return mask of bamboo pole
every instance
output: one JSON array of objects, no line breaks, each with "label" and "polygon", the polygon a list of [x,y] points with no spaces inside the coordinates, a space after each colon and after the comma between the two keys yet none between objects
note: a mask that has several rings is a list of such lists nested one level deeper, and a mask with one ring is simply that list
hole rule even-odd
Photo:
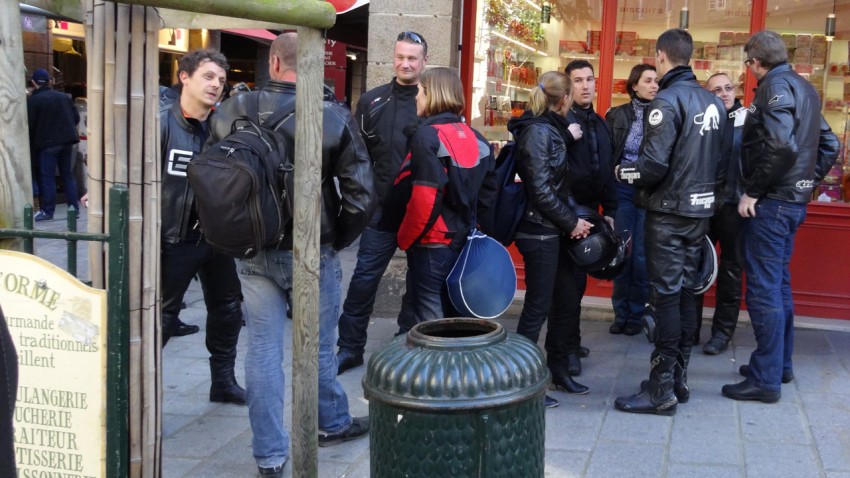
[{"label": "bamboo pole", "polygon": [[[89,134],[87,143],[89,151],[88,171],[91,177],[89,188],[89,232],[104,233],[104,202],[105,197],[103,168],[104,104],[103,66],[104,62],[104,9],[103,0],[94,0],[89,2],[92,12],[89,17],[91,21],[91,38],[87,37],[87,45],[92,45],[88,62],[92,65],[88,81],[87,102]],[[89,247],[90,255],[90,274],[93,288],[105,288],[103,246],[98,243],[91,243]]]},{"label": "bamboo pole", "polygon": [[318,420],[317,416],[318,390],[319,294],[320,256],[320,235],[321,199],[320,195],[322,142],[323,84],[324,40],[320,29],[301,27],[298,31],[298,45],[296,103],[295,162],[298,166],[295,171],[294,259],[293,270],[294,293],[292,426],[293,476],[318,478]]},{"label": "bamboo pole", "polygon": [[[108,189],[116,183],[115,174],[115,139],[116,135],[115,126],[115,113],[114,106],[115,82],[115,3],[108,1],[103,1],[104,32],[103,36],[104,50],[103,74],[104,98],[104,116],[103,120],[104,128],[104,156],[103,160],[104,166],[103,174],[106,198],[108,195]],[[104,201],[104,213],[107,218],[109,217],[110,206],[109,201]],[[106,224],[108,229],[108,220]]]},{"label": "bamboo pole", "polygon": [[[32,180],[26,101],[26,93],[22,76],[25,70],[23,55],[20,9],[16,2],[1,2],[0,7],[0,104],[0,120],[3,124],[3,139],[0,143],[0,209],[0,227],[21,227],[23,223],[24,205],[31,202]],[[19,239],[0,241],[0,249],[11,249],[22,250],[23,242]]]},{"label": "bamboo pole", "polygon": [[[117,161],[115,171],[116,181],[129,186],[129,212],[130,296],[129,300],[130,314],[129,334],[130,366],[129,421],[130,427],[129,460],[128,469],[131,476],[138,476],[141,457],[139,434],[141,429],[143,404],[142,396],[143,384],[141,369],[142,350],[141,345],[141,325],[143,313],[143,257],[144,239],[142,235],[141,158],[141,129],[133,126],[142,124],[143,105],[136,105],[131,102],[129,116],[127,99],[128,81],[139,84],[142,80],[131,75],[142,72],[138,69],[133,70],[132,65],[143,60],[135,55],[135,50],[142,50],[144,36],[133,37],[134,43],[130,41],[131,7],[127,5],[117,5],[118,17],[116,31],[115,140]],[[139,110],[139,119],[134,121],[134,108]]]},{"label": "bamboo pole", "polygon": [[[143,335],[144,419],[142,431],[142,475],[136,476],[159,477],[161,473],[161,446],[162,378],[160,373],[162,360],[161,352],[160,273],[159,257],[160,245],[160,195],[161,173],[158,68],[144,68],[144,92],[145,96],[143,154],[145,182],[144,192],[145,222],[147,242],[144,252],[145,278],[149,293],[149,307],[143,327]],[[144,15],[146,39],[144,53],[145,65],[158,65],[159,57],[158,41],[159,21],[156,9],[134,6],[134,10]]]}]

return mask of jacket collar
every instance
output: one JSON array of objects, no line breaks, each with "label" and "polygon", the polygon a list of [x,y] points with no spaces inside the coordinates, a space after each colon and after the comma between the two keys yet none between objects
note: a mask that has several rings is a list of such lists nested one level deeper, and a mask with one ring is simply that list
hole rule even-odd
[{"label": "jacket collar", "polygon": [[659,91],[669,87],[678,82],[689,81],[696,81],[696,77],[690,66],[683,65],[681,66],[676,66],[665,74],[659,82]]},{"label": "jacket collar", "polygon": [[769,78],[781,74],[782,72],[786,72],[791,71],[790,65],[786,62],[782,62],[775,65],[759,80],[758,80],[757,84],[760,85]]},{"label": "jacket collar", "polygon": [[397,82],[397,79],[394,77],[391,82],[391,86],[393,93],[402,96],[415,96],[418,92],[418,85],[403,85]]},{"label": "jacket collar", "polygon": [[46,85],[44,85],[32,91],[31,96],[33,96],[39,93],[53,89],[50,86]]},{"label": "jacket collar", "polygon": [[425,126],[437,124],[458,123],[465,121],[458,115],[450,112],[444,112],[431,115],[422,119],[421,126]]},{"label": "jacket collar", "polygon": [[[277,93],[291,94],[294,95],[296,90],[296,83],[292,82],[279,81],[270,79],[262,90]],[[334,92],[325,86],[323,90],[323,100],[334,102],[336,101]]]}]

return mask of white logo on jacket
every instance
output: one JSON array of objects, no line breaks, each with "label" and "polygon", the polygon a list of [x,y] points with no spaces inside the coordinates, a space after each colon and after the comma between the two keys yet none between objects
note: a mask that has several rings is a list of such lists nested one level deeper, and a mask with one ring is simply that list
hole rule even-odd
[{"label": "white logo on jacket", "polygon": [[171,149],[168,154],[167,169],[167,173],[170,175],[187,177],[187,168],[193,156],[193,152],[184,150],[175,149]]},{"label": "white logo on jacket", "polygon": [[635,180],[639,180],[641,176],[639,171],[634,167],[624,168],[621,167],[619,171],[620,180],[628,182],[629,184],[633,184]]},{"label": "white logo on jacket", "polygon": [[795,185],[798,189],[802,190],[811,189],[814,187],[814,180],[799,180]]},{"label": "white logo on jacket", "polygon": [[710,209],[715,200],[713,191],[708,193],[695,193],[690,195],[690,204],[693,206],[697,206],[702,205],[706,209]]},{"label": "white logo on jacket", "polygon": [[662,111],[658,109],[653,109],[649,114],[648,119],[648,123],[653,126],[656,126],[662,122],[663,116]]},{"label": "white logo on jacket", "polygon": [[706,108],[705,112],[699,114],[694,117],[694,124],[701,125],[700,132],[701,137],[706,132],[712,129],[717,131],[719,128],[719,121],[720,117],[718,109],[715,104],[711,104]]}]

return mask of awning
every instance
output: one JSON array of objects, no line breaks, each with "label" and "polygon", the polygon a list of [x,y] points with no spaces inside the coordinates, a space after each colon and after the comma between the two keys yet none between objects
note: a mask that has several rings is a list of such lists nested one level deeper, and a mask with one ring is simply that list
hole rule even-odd
[{"label": "awning", "polygon": [[362,6],[368,4],[370,0],[326,0],[333,5],[337,12],[337,14],[341,14]]},{"label": "awning", "polygon": [[269,45],[273,42],[276,37],[276,35],[265,29],[223,29],[222,32],[224,32],[241,36],[252,39],[264,44]]}]

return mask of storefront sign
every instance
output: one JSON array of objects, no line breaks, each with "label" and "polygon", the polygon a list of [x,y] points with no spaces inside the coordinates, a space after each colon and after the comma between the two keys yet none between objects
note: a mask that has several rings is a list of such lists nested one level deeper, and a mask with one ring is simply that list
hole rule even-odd
[{"label": "storefront sign", "polygon": [[64,478],[105,476],[105,429],[106,291],[89,288],[64,271],[38,257],[13,251],[0,250],[0,299],[18,355],[19,381],[15,414],[15,447],[18,477],[60,476]]},{"label": "storefront sign", "polygon": [[345,96],[346,79],[347,71],[346,44],[335,40],[327,39],[325,46],[325,65],[324,74],[325,84],[334,90],[335,95],[339,101],[344,100]]}]

